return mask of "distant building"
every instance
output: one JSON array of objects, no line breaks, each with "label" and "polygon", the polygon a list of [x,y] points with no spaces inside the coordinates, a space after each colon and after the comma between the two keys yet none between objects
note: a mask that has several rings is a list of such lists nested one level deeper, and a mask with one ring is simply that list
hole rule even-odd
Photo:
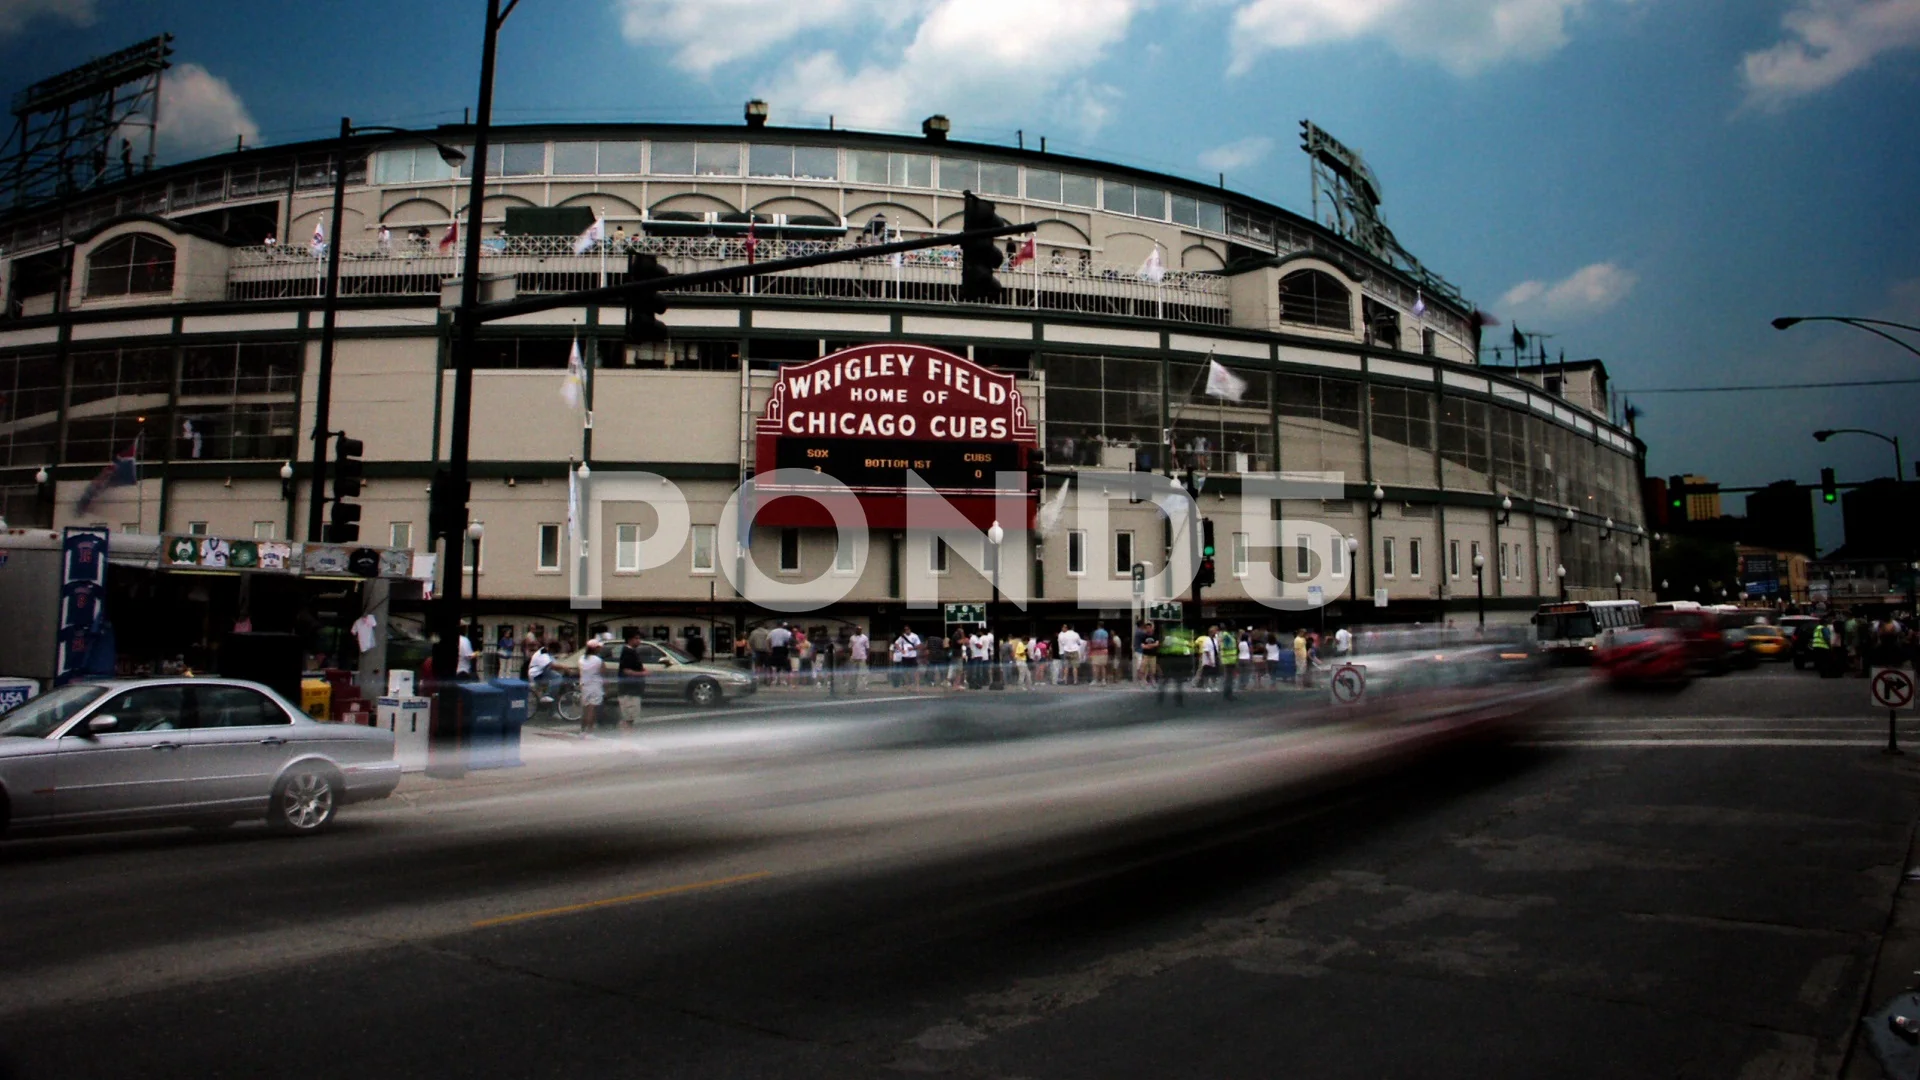
[{"label": "distant building", "polygon": [[1809,555],[1817,552],[1811,489],[1790,481],[1777,481],[1761,491],[1750,493],[1746,501],[1746,523],[1741,539],[1750,544]]},{"label": "distant building", "polygon": [[1676,486],[1687,488],[1685,496],[1685,508],[1687,520],[1697,522],[1714,521],[1722,516],[1721,502],[1717,484],[1706,477],[1690,474],[1679,476]]}]

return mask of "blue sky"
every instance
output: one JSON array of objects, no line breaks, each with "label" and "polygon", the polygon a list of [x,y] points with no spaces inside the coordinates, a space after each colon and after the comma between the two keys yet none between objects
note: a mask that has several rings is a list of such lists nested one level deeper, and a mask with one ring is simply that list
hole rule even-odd
[{"label": "blue sky", "polygon": [[[1920,322],[1920,0],[566,0],[524,0],[503,32],[496,119],[734,121],[748,96],[770,100],[774,123],[914,131],[925,114],[945,112],[960,138],[1011,144],[1017,129],[1058,149],[1208,180],[1224,170],[1229,186],[1305,213],[1310,189],[1295,124],[1307,116],[1365,155],[1385,189],[1384,214],[1404,245],[1484,308],[1578,357],[1599,356],[1624,388],[1920,377],[1920,359],[1848,327],[1808,325],[1781,334],[1767,324],[1775,314],[1843,314]],[[457,119],[476,96],[480,2],[0,0],[0,62],[9,90],[164,29],[177,35],[165,159],[189,157],[245,134],[251,145],[322,137],[347,113],[359,122],[422,125]],[[1885,444],[1855,437],[1818,447],[1807,434],[1816,427],[1864,427],[1899,435],[1919,458],[1918,384],[1847,390],[1639,397],[1653,474],[1698,471],[1735,485],[1815,477],[1822,464],[1858,480],[1888,472]]]}]

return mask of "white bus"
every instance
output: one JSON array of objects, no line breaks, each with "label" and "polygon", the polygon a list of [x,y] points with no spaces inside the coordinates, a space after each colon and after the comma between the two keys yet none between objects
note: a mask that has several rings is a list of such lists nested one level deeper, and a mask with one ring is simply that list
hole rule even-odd
[{"label": "white bus", "polygon": [[1634,628],[1642,625],[1641,604],[1636,600],[1604,600],[1559,602],[1541,605],[1534,618],[1537,647],[1549,656],[1572,660],[1590,660],[1600,636],[1608,630]]}]

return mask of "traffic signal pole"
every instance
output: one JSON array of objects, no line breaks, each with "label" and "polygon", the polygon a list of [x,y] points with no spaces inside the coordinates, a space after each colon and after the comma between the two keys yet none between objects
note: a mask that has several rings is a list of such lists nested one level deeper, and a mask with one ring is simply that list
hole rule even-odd
[{"label": "traffic signal pole", "polygon": [[623,307],[642,294],[681,290],[691,286],[739,280],[808,267],[854,261],[906,251],[955,246],[969,240],[988,239],[1037,231],[1036,222],[929,236],[919,239],[815,254],[655,278],[643,282],[487,304],[475,310],[472,325],[559,308],[598,304]]}]

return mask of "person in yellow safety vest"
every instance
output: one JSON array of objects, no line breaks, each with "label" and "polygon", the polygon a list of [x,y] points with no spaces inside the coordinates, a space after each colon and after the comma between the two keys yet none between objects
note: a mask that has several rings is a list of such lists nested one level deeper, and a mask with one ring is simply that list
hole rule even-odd
[{"label": "person in yellow safety vest", "polygon": [[1216,640],[1219,668],[1224,698],[1231,699],[1234,695],[1237,670],[1238,644],[1233,631],[1228,627],[1221,630]]}]

